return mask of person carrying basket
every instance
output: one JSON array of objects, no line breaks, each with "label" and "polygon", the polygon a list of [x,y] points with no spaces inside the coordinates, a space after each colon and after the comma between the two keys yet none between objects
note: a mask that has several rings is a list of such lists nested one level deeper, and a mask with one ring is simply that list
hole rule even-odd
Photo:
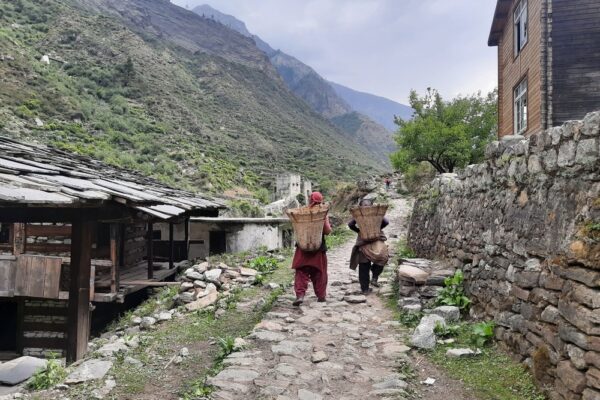
[{"label": "person carrying basket", "polygon": [[[369,285],[379,287],[378,279],[389,259],[389,253],[388,248],[385,242],[387,239],[382,230],[389,224],[389,220],[383,215],[379,228],[379,231],[372,235],[368,238],[364,238],[357,223],[356,219],[353,219],[347,224],[350,229],[359,234],[352,250],[350,261],[350,268],[355,271],[358,266],[361,292],[366,295],[371,292]],[[359,204],[359,208],[363,207],[368,208],[377,208],[370,199],[362,199]],[[382,206],[378,207],[385,207],[383,214],[388,207]]]},{"label": "person carrying basket", "polygon": [[[327,270],[327,258],[326,254],[327,248],[325,240],[325,235],[329,235],[332,230],[327,214],[323,223],[322,238],[320,247],[313,251],[307,251],[303,250],[297,245],[292,263],[292,267],[295,271],[294,287],[296,295],[296,299],[293,303],[294,306],[299,306],[303,303],[309,281],[312,281],[314,290],[319,302],[326,302],[326,291],[328,279]],[[318,207],[323,203],[323,195],[319,192],[313,192],[310,197],[309,208]]]}]

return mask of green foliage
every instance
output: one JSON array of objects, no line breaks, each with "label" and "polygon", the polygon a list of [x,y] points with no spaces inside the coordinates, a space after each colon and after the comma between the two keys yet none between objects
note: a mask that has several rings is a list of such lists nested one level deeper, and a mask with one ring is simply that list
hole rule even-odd
[{"label": "green foliage", "polygon": [[256,275],[253,283],[254,285],[261,286],[265,284],[266,280],[266,276],[264,275],[258,274],[260,275]]},{"label": "green foliage", "polygon": [[217,343],[219,347],[219,354],[217,358],[221,360],[225,358],[230,354],[234,352],[235,346],[235,338],[231,336],[226,336],[224,337],[218,338]]},{"label": "green foliage", "polygon": [[258,206],[249,201],[245,200],[231,200],[227,203],[229,208],[228,212],[231,216],[238,217],[264,217],[264,213],[262,209]]},{"label": "green foliage", "polygon": [[[425,185],[431,181],[435,176],[436,172],[434,168],[429,163],[425,162],[421,162],[419,163],[411,164],[406,167],[403,174],[404,179],[404,183],[409,192],[416,193],[420,191],[421,187]],[[401,189],[401,185],[397,188]]]},{"label": "green foliage", "polygon": [[482,347],[489,341],[493,338],[494,334],[495,323],[492,320],[487,322],[482,322],[472,325],[471,335],[472,335],[471,340],[474,345],[478,347]]},{"label": "green foliage", "polygon": [[47,364],[45,369],[38,370],[32,377],[28,384],[28,388],[34,390],[41,390],[48,389],[60,383],[66,378],[67,374],[66,370],[56,358],[56,354],[50,354]]},{"label": "green foliage", "polygon": [[263,204],[265,205],[271,202],[271,195],[270,191],[266,188],[260,188],[254,191],[254,197],[258,200]]},{"label": "green foliage", "polygon": [[401,240],[399,240],[396,245],[396,255],[400,258],[414,258],[416,257],[416,253],[410,247],[405,239]]},{"label": "green foliage", "polygon": [[419,312],[401,312],[399,315],[399,322],[404,326],[412,328],[417,326],[423,316],[423,313]]},{"label": "green foliage", "polygon": [[435,332],[436,336],[443,337],[453,337],[458,335],[461,328],[461,326],[459,325],[449,325],[443,324],[438,321],[435,325],[434,330],[434,334]]},{"label": "green foliage", "polygon": [[347,242],[350,238],[354,236],[354,232],[348,229],[347,225],[341,225],[333,229],[334,230],[330,234],[326,236],[326,242],[329,249],[335,248]]},{"label": "green foliage", "polygon": [[435,89],[428,88],[426,94],[421,97],[413,90],[410,94],[410,105],[415,111],[413,119],[407,121],[396,119],[399,129],[395,138],[399,149],[390,156],[393,166],[397,169],[406,171],[409,166],[428,161],[439,173],[453,172],[454,168],[477,162],[482,159],[485,146],[495,135],[497,123],[497,92],[493,91],[484,97],[479,93],[464,97],[459,97],[445,102]]},{"label": "green foliage", "polygon": [[436,305],[447,305],[456,306],[465,311],[469,306],[471,302],[464,292],[463,284],[464,278],[463,274],[461,270],[457,270],[453,276],[445,279],[444,283],[444,287],[439,293],[436,299]]},{"label": "green foliage", "polygon": [[248,262],[248,267],[256,270],[262,273],[268,273],[272,272],[277,269],[279,264],[278,260],[272,257],[268,256],[258,256]]}]

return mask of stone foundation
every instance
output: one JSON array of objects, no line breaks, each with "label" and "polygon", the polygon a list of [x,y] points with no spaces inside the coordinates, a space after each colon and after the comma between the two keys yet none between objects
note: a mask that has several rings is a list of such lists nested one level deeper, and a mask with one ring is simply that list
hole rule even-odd
[{"label": "stone foundation", "polygon": [[472,312],[476,317],[493,318],[498,324],[496,336],[531,367],[533,374],[541,385],[554,388],[548,392],[551,399],[600,399],[600,161],[599,150],[600,112],[587,114],[583,121],[573,121],[529,137],[509,136],[487,147],[485,163],[469,166],[456,174],[443,174],[425,188],[416,203],[410,225],[409,243],[419,256],[448,258],[465,271],[467,290],[474,303]]}]

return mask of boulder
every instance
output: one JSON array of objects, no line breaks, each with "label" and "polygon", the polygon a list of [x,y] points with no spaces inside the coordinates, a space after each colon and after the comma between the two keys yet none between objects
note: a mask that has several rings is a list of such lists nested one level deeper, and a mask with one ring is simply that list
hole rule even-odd
[{"label": "boulder", "polygon": [[466,348],[458,348],[456,349],[448,349],[446,353],[446,356],[452,358],[461,358],[473,356],[477,354],[476,352],[470,349]]},{"label": "boulder", "polygon": [[143,329],[147,329],[156,324],[156,319],[152,317],[143,317],[141,322],[140,327]]},{"label": "boulder", "polygon": [[430,349],[434,348],[436,343],[436,339],[434,331],[436,324],[439,323],[445,326],[445,322],[444,318],[438,315],[433,314],[424,316],[415,330],[410,340],[410,344],[414,347],[425,349]]},{"label": "boulder", "polygon": [[460,309],[455,306],[441,306],[434,308],[430,313],[441,316],[447,322],[454,322],[460,320]]},{"label": "boulder", "polygon": [[185,305],[185,308],[189,311],[196,311],[207,307],[214,304],[218,299],[218,292],[214,291],[209,293],[205,296],[196,300]]},{"label": "boulder", "polygon": [[28,379],[37,371],[41,369],[45,369],[48,360],[27,356],[23,356],[0,365],[0,383],[6,385],[12,386],[20,383]]},{"label": "boulder", "polygon": [[398,277],[400,280],[407,281],[414,284],[421,285],[425,284],[429,276],[427,272],[419,268],[407,265],[401,265],[397,271]]},{"label": "boulder", "polygon": [[252,276],[256,276],[258,273],[259,272],[255,270],[250,268],[240,267],[239,270],[240,275],[246,277]]},{"label": "boulder", "polygon": [[126,344],[119,342],[113,342],[115,343],[110,343],[106,344],[99,349],[98,351],[101,355],[105,357],[109,357],[117,353],[121,352],[125,352],[129,349],[128,348]]},{"label": "boulder", "polygon": [[66,378],[65,383],[68,384],[75,384],[104,378],[106,374],[112,366],[113,363],[111,361],[92,359],[87,361],[86,361],[80,365]]},{"label": "boulder", "polygon": [[223,270],[219,268],[215,268],[207,271],[204,274],[205,280],[213,283],[218,282]]}]

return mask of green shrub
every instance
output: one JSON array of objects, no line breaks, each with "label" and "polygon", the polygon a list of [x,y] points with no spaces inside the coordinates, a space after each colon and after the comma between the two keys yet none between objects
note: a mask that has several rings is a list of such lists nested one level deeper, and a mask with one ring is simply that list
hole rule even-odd
[{"label": "green shrub", "polygon": [[272,272],[278,268],[278,262],[275,258],[268,256],[259,256],[249,261],[248,267],[256,270],[262,273],[268,273]]},{"label": "green shrub", "polygon": [[437,336],[444,338],[442,337],[454,337],[458,335],[460,331],[461,327],[460,325],[449,325],[443,324],[439,321],[435,323],[434,332]]},{"label": "green shrub", "polygon": [[484,346],[485,344],[493,338],[494,334],[495,323],[492,320],[487,322],[482,322],[472,325],[471,336],[471,341],[475,346],[480,347]]},{"label": "green shrub", "polygon": [[416,253],[409,247],[406,241],[407,240],[401,240],[397,242],[396,252],[397,256],[401,258],[414,258],[416,257]]},{"label": "green shrub", "polygon": [[436,305],[447,305],[456,306],[465,311],[469,306],[471,302],[464,292],[463,284],[464,278],[463,274],[461,270],[457,270],[453,276],[445,279],[444,283],[444,287],[439,293],[436,299]]},{"label": "green shrub", "polygon": [[234,351],[235,347],[235,340],[236,339],[231,336],[226,336],[218,339],[219,353],[217,359],[222,360]]},{"label": "green shrub", "polygon": [[52,353],[49,358],[45,369],[38,370],[32,377],[27,386],[33,390],[41,390],[48,389],[62,382],[67,376],[66,370],[56,358],[56,355]]}]

